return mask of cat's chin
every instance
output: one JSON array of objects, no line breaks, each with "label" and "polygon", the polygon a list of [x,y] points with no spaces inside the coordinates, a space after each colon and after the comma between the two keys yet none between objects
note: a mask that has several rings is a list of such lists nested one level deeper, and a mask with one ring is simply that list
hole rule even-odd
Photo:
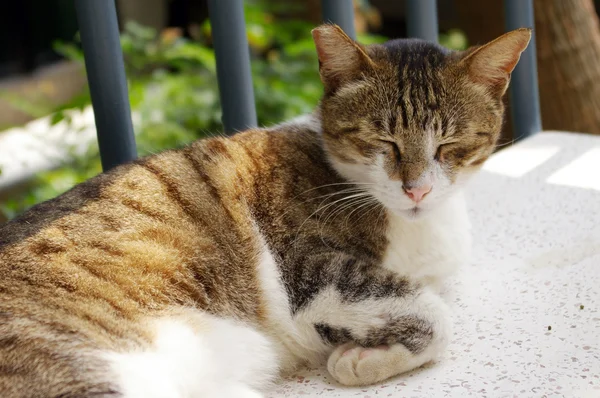
[{"label": "cat's chin", "polygon": [[426,217],[430,214],[431,210],[424,208],[415,206],[415,207],[408,209],[389,209],[393,214],[404,219],[408,221],[417,221],[422,219]]}]

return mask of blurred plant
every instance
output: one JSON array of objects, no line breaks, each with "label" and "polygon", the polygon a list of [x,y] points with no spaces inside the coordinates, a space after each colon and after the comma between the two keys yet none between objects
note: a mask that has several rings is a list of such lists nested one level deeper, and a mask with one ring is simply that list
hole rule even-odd
[{"label": "blurred plant", "polygon": [[460,30],[456,29],[452,29],[444,33],[439,33],[439,41],[441,45],[450,49],[455,50],[463,50],[467,49],[468,45],[468,41],[466,36],[464,32]]},{"label": "blurred plant", "polygon": [[[160,34],[153,29],[131,22],[126,24],[121,40],[128,80],[131,107],[135,117],[137,147],[140,156],[179,146],[221,130],[221,114],[211,36],[210,23],[207,19],[197,30],[193,41],[184,37],[179,29],[167,29]],[[302,20],[276,19],[274,13],[277,2],[268,3],[263,0],[244,1],[248,37],[252,58],[252,72],[259,125],[270,125],[310,111],[315,107],[322,93],[317,67],[318,63],[310,33],[313,25]],[[52,198],[101,171],[98,149],[94,144],[85,155],[74,156],[58,169],[42,173],[36,177],[22,193],[0,203],[0,212],[10,218],[39,202]],[[68,104],[56,109],[52,117],[52,123],[71,123],[68,110],[83,109],[91,103],[87,90]],[[70,59],[83,63],[83,55],[76,38],[75,43],[56,43],[55,49]],[[384,37],[359,33],[359,41],[366,44],[385,41]],[[456,44],[455,39],[448,41],[450,47]]]}]

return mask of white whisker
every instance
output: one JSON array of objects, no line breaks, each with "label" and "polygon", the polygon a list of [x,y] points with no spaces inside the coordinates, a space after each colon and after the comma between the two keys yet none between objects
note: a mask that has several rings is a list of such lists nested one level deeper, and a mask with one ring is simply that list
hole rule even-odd
[{"label": "white whisker", "polygon": [[372,205],[375,199],[369,198],[369,200],[364,202],[359,205],[348,214],[345,219],[345,221],[346,225],[348,221],[350,221],[352,214],[364,207],[370,205]]},{"label": "white whisker", "polygon": [[329,222],[329,220],[344,212],[347,209],[352,207],[372,200],[372,198],[368,197],[364,197],[357,199],[348,203],[344,203],[333,210],[325,219],[322,224],[325,225]]},{"label": "white whisker", "polygon": [[[339,203],[345,201],[357,198],[360,198],[370,194],[366,192],[360,192],[334,201],[325,205],[319,205],[318,208],[307,217],[298,228],[294,242],[296,242],[301,231],[306,222],[310,219],[316,214],[320,212],[325,211],[332,206],[334,206]],[[327,199],[323,200],[326,201]]]}]

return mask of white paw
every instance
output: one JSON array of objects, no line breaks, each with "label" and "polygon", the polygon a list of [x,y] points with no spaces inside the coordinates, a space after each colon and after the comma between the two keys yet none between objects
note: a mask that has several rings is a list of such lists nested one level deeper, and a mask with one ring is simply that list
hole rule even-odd
[{"label": "white paw", "polygon": [[358,346],[353,343],[348,343],[336,348],[329,357],[327,365],[329,373],[341,384],[349,386],[362,386],[376,383],[412,369],[423,364],[418,362],[412,353],[402,345],[385,346],[381,346],[374,348],[366,348]]}]

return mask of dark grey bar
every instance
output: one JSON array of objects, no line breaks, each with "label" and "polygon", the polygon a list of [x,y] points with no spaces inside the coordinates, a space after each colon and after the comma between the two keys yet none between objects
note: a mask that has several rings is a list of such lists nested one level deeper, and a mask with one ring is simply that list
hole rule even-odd
[{"label": "dark grey bar", "polygon": [[[511,112],[515,139],[520,139],[541,131],[542,127],[540,110],[536,55],[535,32],[528,47],[521,56],[520,60],[512,74],[510,89]],[[504,0],[506,28],[508,31],[524,27],[534,28],[534,11],[533,0]]]},{"label": "dark grey bar", "polygon": [[347,35],[353,39],[356,39],[356,35],[354,23],[354,15],[353,0],[322,0],[322,11],[323,21],[336,24],[342,28]]},{"label": "dark grey bar", "polygon": [[209,0],[208,3],[216,58],[217,74],[223,116],[222,118],[225,132],[231,134],[257,126],[257,120],[250,64],[249,50],[245,27],[243,0]]},{"label": "dark grey bar", "polygon": [[76,11],[81,39],[83,47],[88,80],[93,106],[103,171],[137,158],[137,154],[131,118],[127,84],[119,36],[119,30],[114,0],[75,0]]},{"label": "dark grey bar", "polygon": [[409,37],[418,38],[434,42],[438,42],[438,24],[436,0],[406,0],[407,28]]}]

